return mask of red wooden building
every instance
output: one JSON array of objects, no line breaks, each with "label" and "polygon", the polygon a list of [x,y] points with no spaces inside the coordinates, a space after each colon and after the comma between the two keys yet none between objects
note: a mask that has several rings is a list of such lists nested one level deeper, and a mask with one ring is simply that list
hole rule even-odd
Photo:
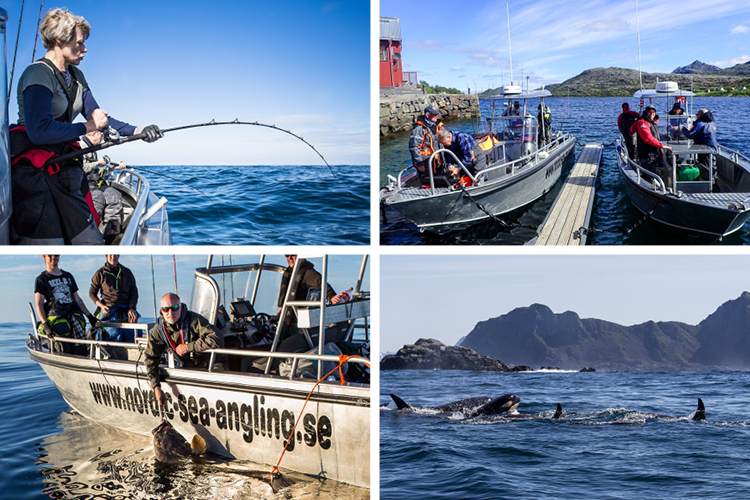
[{"label": "red wooden building", "polygon": [[401,52],[402,44],[400,22],[399,18],[387,17],[380,17],[380,87],[391,87],[402,86],[403,78],[403,70],[401,58]]}]

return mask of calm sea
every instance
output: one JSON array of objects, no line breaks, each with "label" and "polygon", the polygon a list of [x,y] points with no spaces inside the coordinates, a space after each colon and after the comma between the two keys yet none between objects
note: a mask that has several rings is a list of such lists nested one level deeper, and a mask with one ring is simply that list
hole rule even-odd
[{"label": "calm sea", "polygon": [[[628,101],[633,109],[637,108],[637,100],[630,98],[551,98],[545,100],[552,112],[552,127],[574,134],[582,145],[591,142],[605,144],[602,164],[600,170],[591,224],[593,228],[609,232],[589,236],[589,244],[657,244],[661,245],[684,244],[750,244],[750,225],[720,242],[710,242],[667,227],[653,221],[647,221],[626,237],[622,232],[633,227],[643,215],[629,202],[617,169],[616,153],[612,144],[619,134],[616,123],[623,102]],[[443,236],[420,233],[414,225],[391,209],[386,212],[387,225],[381,224],[381,244],[523,244],[534,236],[535,231],[527,228],[518,228],[508,231],[491,222],[483,223],[467,231]],[[750,133],[745,116],[750,112],[750,98],[695,98],[691,109],[709,108],[714,115],[718,129],[718,141],[723,145],[750,157]],[[409,134],[401,133],[380,139],[380,186],[385,185],[387,173],[395,176],[411,162],[407,148]],[[539,225],[547,214],[569,171],[571,164],[563,173],[561,179],[552,191],[531,205],[501,217],[507,222],[514,222],[529,226]],[[477,120],[467,121],[448,122],[447,128],[474,133]],[[481,101],[482,113],[486,114],[489,110],[488,101]],[[577,145],[575,154],[576,159],[582,148]]]},{"label": "calm sea", "polygon": [[145,166],[139,167],[172,177],[176,180],[150,173],[143,173],[157,195],[166,197],[174,245],[364,245],[370,243],[370,166],[333,165],[335,179],[326,166]]},{"label": "calm sea", "polygon": [[369,490],[330,481],[321,482],[295,473],[284,473],[286,483],[276,494],[265,481],[257,478],[269,474],[269,466],[241,461],[228,461],[212,455],[202,464],[188,462],[174,466],[161,466],[155,462],[151,439],[97,424],[72,411],[39,365],[29,359],[24,343],[31,326],[21,323],[0,323],[0,434],[3,446],[0,462],[0,499],[25,500],[48,498],[86,500],[160,499],[271,499],[310,498],[333,499],[342,498],[362,500],[369,499]]},{"label": "calm sea", "polygon": [[[705,372],[629,372],[609,373],[549,372],[505,373],[406,370],[381,372],[381,405],[391,401],[388,393],[395,393],[414,406],[433,406],[473,396],[497,397],[510,392],[520,396],[519,413],[550,417],[559,401],[564,411],[562,420],[510,420],[490,416],[470,418],[405,414],[380,408],[380,499],[424,498],[439,499],[473,498],[502,499],[565,499],[576,498],[621,499],[646,498],[673,499],[693,498],[718,499],[748,498],[750,455],[750,414],[747,395],[750,388],[750,373],[721,371]],[[696,408],[699,396],[705,403],[707,419],[704,423],[687,419]],[[660,419],[657,414],[673,415],[677,420]]]}]

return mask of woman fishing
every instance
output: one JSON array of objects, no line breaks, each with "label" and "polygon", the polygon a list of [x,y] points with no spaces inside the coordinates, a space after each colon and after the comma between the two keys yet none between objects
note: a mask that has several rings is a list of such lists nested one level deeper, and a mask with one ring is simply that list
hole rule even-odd
[{"label": "woman fishing", "polygon": [[[156,125],[137,127],[110,117],[96,102],[83,74],[77,67],[83,59],[87,51],[85,43],[92,28],[84,18],[63,9],[53,9],[46,14],[41,24],[40,33],[47,52],[44,57],[28,66],[19,79],[17,94],[19,113],[17,125],[12,126],[10,131],[12,198],[13,202],[12,227],[12,242],[19,244],[102,244],[103,241],[80,160],[73,159],[43,166],[49,159],[78,149],[77,138],[90,132],[110,126],[124,136],[143,135],[146,142],[153,142],[164,135]],[[86,118],[86,122],[72,123],[80,113]]]}]

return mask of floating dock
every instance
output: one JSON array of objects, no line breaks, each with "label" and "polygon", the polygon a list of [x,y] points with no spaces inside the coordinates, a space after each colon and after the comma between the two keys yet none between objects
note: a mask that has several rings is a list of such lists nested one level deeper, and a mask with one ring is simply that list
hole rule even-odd
[{"label": "floating dock", "polygon": [[603,144],[591,143],[585,145],[547,216],[540,227],[536,239],[528,243],[543,246],[550,245],[558,245],[573,246],[586,244],[586,235],[579,232],[580,228],[588,226],[590,219],[594,198],[596,181],[603,151]]}]

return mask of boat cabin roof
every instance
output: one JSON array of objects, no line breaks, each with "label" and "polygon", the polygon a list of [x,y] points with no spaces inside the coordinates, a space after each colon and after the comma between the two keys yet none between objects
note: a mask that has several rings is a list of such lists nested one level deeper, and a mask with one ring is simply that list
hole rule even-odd
[{"label": "boat cabin roof", "polygon": [[509,93],[507,94],[502,92],[489,97],[490,100],[518,99],[526,99],[547,97],[551,97],[553,95],[547,90],[532,90],[534,91],[526,92],[522,91],[519,93]]},{"label": "boat cabin roof", "polygon": [[659,92],[654,89],[648,89],[644,90],[639,90],[634,93],[633,98],[656,98],[679,97],[694,97],[697,95],[690,91],[677,89],[678,90],[667,92]]}]

